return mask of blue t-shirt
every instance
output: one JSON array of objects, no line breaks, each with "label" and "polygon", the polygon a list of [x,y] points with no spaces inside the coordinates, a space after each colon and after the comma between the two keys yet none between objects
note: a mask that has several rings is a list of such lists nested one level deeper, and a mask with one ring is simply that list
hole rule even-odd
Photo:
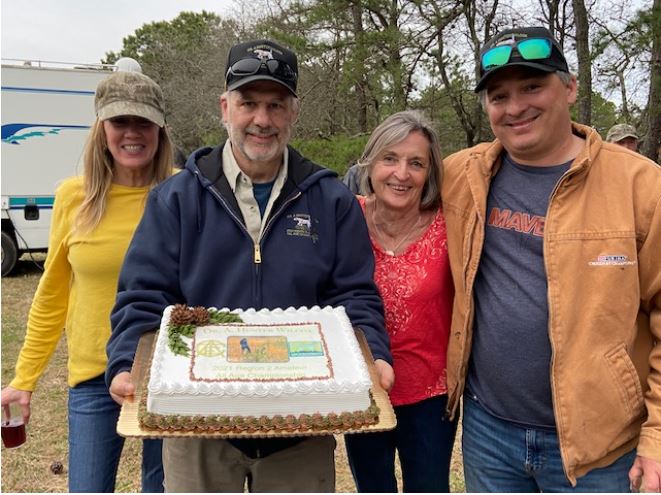
[{"label": "blue t-shirt", "polygon": [[515,163],[505,153],[500,170],[493,179],[488,195],[484,245],[474,287],[475,315],[471,359],[467,381],[467,388],[491,414],[506,420],[532,427],[555,428],[550,379],[551,348],[548,333],[547,281],[544,264],[543,247],[544,224],[550,196],[559,179],[568,169],[571,162],[560,165],[543,167],[526,166]]},{"label": "blue t-shirt", "polygon": [[258,205],[260,212],[261,217],[263,218],[275,181],[275,180],[265,183],[254,183],[254,181],[252,185],[253,191],[253,195]]}]

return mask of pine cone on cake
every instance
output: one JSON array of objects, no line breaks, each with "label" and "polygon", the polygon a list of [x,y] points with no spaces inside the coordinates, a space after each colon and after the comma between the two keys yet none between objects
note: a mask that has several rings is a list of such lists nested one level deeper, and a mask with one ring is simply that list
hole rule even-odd
[{"label": "pine cone on cake", "polygon": [[341,426],[342,422],[339,417],[336,413],[330,412],[332,413],[329,413],[327,417],[328,417],[329,423],[331,427],[336,427]]},{"label": "pine cone on cake", "polygon": [[271,429],[272,423],[271,419],[267,416],[263,415],[258,418],[258,422],[261,429],[266,430]]},{"label": "pine cone on cake", "polygon": [[191,309],[190,312],[192,315],[193,319],[192,323],[198,326],[206,326],[209,322],[210,317],[207,309],[201,306],[197,306]]},{"label": "pine cone on cake", "polygon": [[357,411],[353,413],[353,420],[357,426],[362,426],[365,422],[365,415],[364,411]]},{"label": "pine cone on cake", "polygon": [[353,426],[354,422],[353,416],[351,413],[347,412],[342,412],[339,417],[341,421],[342,426],[346,428],[349,428]]},{"label": "pine cone on cake", "polygon": [[176,326],[181,326],[190,325],[194,324],[194,319],[193,312],[189,310],[187,306],[182,304],[178,304],[174,306],[174,307],[170,315],[170,324]]},{"label": "pine cone on cake", "polygon": [[282,415],[274,415],[271,421],[273,426],[273,429],[281,429],[285,423],[284,418]]},{"label": "pine cone on cake", "polygon": [[254,432],[259,430],[260,428],[259,419],[253,416],[248,416],[245,418],[245,422],[246,430],[250,432]]},{"label": "pine cone on cake", "polygon": [[296,429],[297,419],[291,414],[284,417],[284,422],[283,429],[291,431]]},{"label": "pine cone on cake", "polygon": [[317,412],[311,415],[312,423],[313,424],[315,428],[322,429],[325,427],[325,420],[324,416]]}]

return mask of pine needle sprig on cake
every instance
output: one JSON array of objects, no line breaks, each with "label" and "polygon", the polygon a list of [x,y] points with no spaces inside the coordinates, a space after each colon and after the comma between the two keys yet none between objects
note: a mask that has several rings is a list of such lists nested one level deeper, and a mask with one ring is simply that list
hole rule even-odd
[{"label": "pine needle sprig on cake", "polygon": [[216,324],[225,323],[241,323],[244,321],[237,314],[225,311],[220,311],[213,309],[208,310],[209,318],[210,323]]}]

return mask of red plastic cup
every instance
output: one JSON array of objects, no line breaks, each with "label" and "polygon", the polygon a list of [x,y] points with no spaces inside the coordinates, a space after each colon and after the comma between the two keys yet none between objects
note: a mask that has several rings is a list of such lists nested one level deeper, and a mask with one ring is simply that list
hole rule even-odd
[{"label": "red plastic cup", "polygon": [[21,410],[20,406],[17,404],[11,404],[1,408],[3,409],[1,427],[1,434],[3,443],[6,448],[17,448],[24,444],[26,440],[26,432]]}]

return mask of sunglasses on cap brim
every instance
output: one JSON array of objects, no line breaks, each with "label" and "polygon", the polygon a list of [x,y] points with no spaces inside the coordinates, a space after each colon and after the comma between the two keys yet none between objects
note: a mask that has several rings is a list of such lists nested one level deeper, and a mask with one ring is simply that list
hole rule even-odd
[{"label": "sunglasses on cap brim", "polygon": [[275,59],[263,60],[255,58],[246,58],[238,61],[231,65],[226,74],[226,80],[231,75],[239,77],[243,77],[257,74],[264,66],[269,74],[281,80],[292,83],[296,82],[297,76],[294,70],[286,62]]},{"label": "sunglasses on cap brim", "polygon": [[481,63],[483,70],[488,70],[505,65],[509,62],[515,47],[522,59],[529,61],[547,59],[551,56],[552,48],[552,44],[549,39],[541,38],[528,38],[512,44],[497,46],[486,51],[481,58]]}]

